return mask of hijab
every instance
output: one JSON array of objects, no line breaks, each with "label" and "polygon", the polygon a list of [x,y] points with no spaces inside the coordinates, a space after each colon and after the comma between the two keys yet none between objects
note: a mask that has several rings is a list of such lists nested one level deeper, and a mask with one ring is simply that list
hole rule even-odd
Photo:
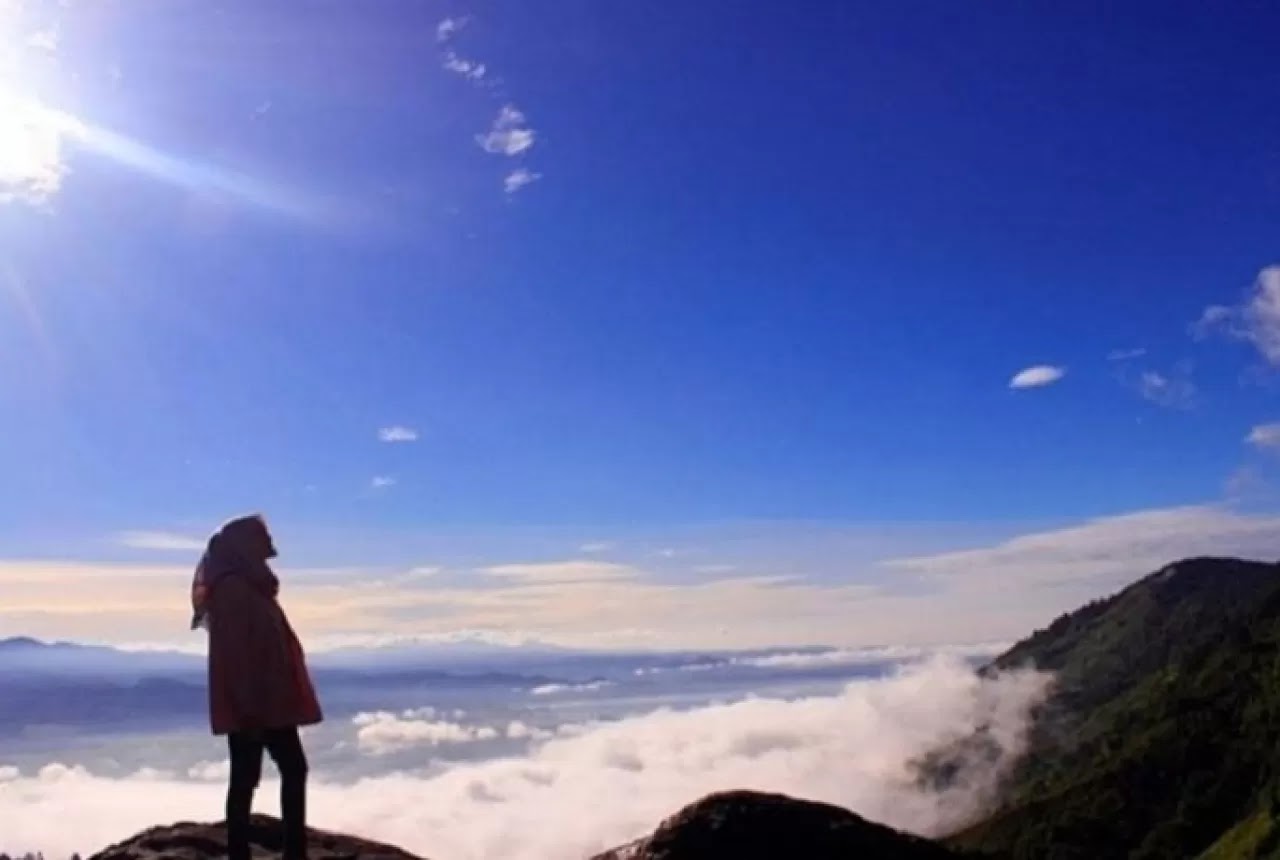
[{"label": "hijab", "polygon": [[206,626],[209,597],[218,583],[228,576],[235,575],[241,577],[262,594],[274,599],[278,593],[280,582],[266,561],[273,554],[266,524],[258,515],[237,518],[226,523],[211,537],[194,573],[191,589],[192,616],[191,630]]}]

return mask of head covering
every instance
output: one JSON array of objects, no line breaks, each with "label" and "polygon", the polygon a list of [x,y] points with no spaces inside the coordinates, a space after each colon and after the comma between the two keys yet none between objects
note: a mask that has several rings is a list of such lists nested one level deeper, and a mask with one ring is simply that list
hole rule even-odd
[{"label": "head covering", "polygon": [[215,585],[227,575],[238,574],[250,579],[256,587],[274,597],[278,589],[278,580],[267,564],[270,543],[263,538],[269,534],[265,523],[260,516],[253,515],[238,518],[227,522],[209,539],[206,549],[196,567],[191,588],[192,617],[191,630],[206,625],[208,599]]}]

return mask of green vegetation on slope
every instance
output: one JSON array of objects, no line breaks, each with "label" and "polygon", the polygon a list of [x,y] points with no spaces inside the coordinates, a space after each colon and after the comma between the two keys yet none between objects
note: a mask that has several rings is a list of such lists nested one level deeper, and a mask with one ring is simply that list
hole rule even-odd
[{"label": "green vegetation on slope", "polygon": [[1280,566],[1223,559],[1193,559],[1173,565],[1104,600],[1061,618],[998,658],[990,669],[1030,665],[1056,672],[1061,684],[1038,717],[1029,752],[1012,775],[999,808],[991,817],[951,837],[952,845],[994,852],[1018,860],[1103,860],[1107,858],[1190,858],[1215,849],[1219,858],[1272,855],[1227,853],[1253,839],[1261,851],[1273,818],[1271,801],[1280,782],[1276,759],[1280,733]]},{"label": "green vegetation on slope", "polygon": [[1280,831],[1276,827],[1276,823],[1269,810],[1260,809],[1234,827],[1196,859],[1199,860],[1273,860],[1280,857]]}]

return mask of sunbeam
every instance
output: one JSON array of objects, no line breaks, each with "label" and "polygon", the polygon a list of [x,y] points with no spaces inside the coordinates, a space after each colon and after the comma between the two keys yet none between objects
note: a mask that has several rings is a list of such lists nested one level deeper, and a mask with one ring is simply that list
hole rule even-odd
[{"label": "sunbeam", "polygon": [[86,122],[70,114],[40,104],[0,95],[0,202],[22,199],[34,203],[43,202],[59,190],[67,170],[63,150],[66,145],[107,159],[140,174],[190,192],[221,198],[277,215],[300,220],[322,219],[325,206],[315,199],[223,167],[171,154],[121,133]]}]

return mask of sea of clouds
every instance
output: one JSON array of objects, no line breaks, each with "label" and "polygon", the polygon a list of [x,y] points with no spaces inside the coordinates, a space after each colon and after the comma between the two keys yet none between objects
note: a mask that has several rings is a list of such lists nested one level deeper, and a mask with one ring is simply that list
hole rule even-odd
[{"label": "sea of clouds", "polygon": [[[1022,747],[1031,708],[1045,696],[1051,678],[1029,670],[983,679],[959,656],[945,653],[905,666],[883,678],[852,682],[833,694],[788,698],[753,695],[734,701],[682,709],[664,707],[609,722],[576,721],[547,730],[515,721],[492,725],[468,720],[467,712],[426,708],[361,713],[345,722],[346,737],[337,744],[386,764],[377,774],[342,783],[316,767],[311,778],[310,824],[388,842],[437,860],[545,860],[583,857],[643,835],[674,810],[713,791],[736,788],[779,792],[843,805],[869,818],[926,835],[947,831],[981,811],[999,775]],[[149,827],[178,821],[220,819],[226,764],[215,760],[167,772],[162,761],[125,778],[102,776],[69,760],[16,768],[0,761],[0,851],[42,850],[49,859],[91,853]],[[984,726],[1007,753],[995,762],[974,767],[946,792],[930,792],[917,787],[910,764],[921,755]],[[522,753],[481,761],[408,767],[398,763],[397,753],[429,747],[442,749],[495,739],[525,741]],[[278,813],[277,784],[265,779],[255,808]]]}]

